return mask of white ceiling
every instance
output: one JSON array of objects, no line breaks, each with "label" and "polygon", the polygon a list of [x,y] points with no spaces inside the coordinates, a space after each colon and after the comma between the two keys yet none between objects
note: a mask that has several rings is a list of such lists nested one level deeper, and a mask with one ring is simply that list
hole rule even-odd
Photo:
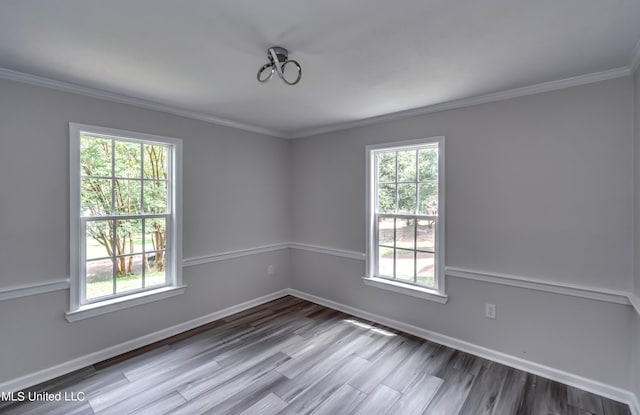
[{"label": "white ceiling", "polygon": [[[184,110],[293,136],[322,128],[406,110],[582,75],[629,66],[640,37],[640,0],[321,0],[187,0],[4,0],[0,2],[0,67],[16,71],[120,94]],[[255,79],[258,68],[267,62],[266,49],[273,45],[285,46],[304,69],[300,84],[289,87],[276,78],[263,85]]]}]

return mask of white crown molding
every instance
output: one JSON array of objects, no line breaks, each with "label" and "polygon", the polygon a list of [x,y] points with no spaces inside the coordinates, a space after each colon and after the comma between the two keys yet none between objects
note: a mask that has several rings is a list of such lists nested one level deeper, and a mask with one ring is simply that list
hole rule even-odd
[{"label": "white crown molding", "polygon": [[188,267],[236,258],[279,250],[289,248],[290,244],[286,242],[274,244],[244,249],[212,254],[208,255],[186,258],[183,261],[183,266]]},{"label": "white crown molding", "polygon": [[288,290],[282,290],[260,297],[179,324],[135,339],[106,348],[55,366],[0,383],[0,392],[16,392],[26,388],[31,387],[55,378],[136,349],[181,333],[228,316],[282,297],[288,294]]},{"label": "white crown molding", "polygon": [[634,49],[631,62],[629,66],[629,68],[632,73],[636,71],[640,65],[640,39],[639,39]]},{"label": "white crown molding", "polygon": [[214,124],[267,135],[279,137],[289,137],[281,132],[241,122],[229,120],[211,115],[179,108],[155,102],[94,88],[83,86],[24,73],[0,67],[0,79],[4,79],[39,86],[49,88],[80,95],[92,97],[162,112],[207,122]]},{"label": "white crown molding", "polygon": [[479,96],[450,101],[422,107],[344,123],[332,124],[317,128],[292,132],[277,131],[249,124],[229,120],[211,115],[183,109],[142,99],[93,88],[37,76],[0,67],[0,78],[54,89],[149,109],[229,127],[272,136],[292,139],[327,133],[389,121],[399,120],[422,115],[498,101],[572,87],[621,77],[630,75],[640,62],[640,42],[638,43],[631,67],[623,67],[585,75],[578,76]]},{"label": "white crown molding", "polygon": [[[465,352],[524,371],[531,373],[615,400],[626,403],[633,409],[637,404],[637,397],[630,391],[626,390],[575,374],[500,352],[459,339],[402,322],[304,292],[293,289],[288,289],[289,294],[321,305],[405,332],[427,340]],[[640,415],[636,410],[633,415]]]},{"label": "white crown molding", "polygon": [[61,279],[52,281],[32,284],[18,287],[0,288],[0,301],[8,300],[45,293],[67,289],[69,288],[69,279]]},{"label": "white crown molding", "polygon": [[364,261],[366,256],[365,253],[361,252],[345,250],[334,248],[309,244],[294,242],[289,243],[290,248],[307,251],[331,255],[359,260]]},{"label": "white crown molding", "polygon": [[291,138],[299,138],[332,132],[386,122],[439,112],[499,101],[546,92],[572,87],[608,80],[631,75],[632,71],[627,66],[590,74],[577,76],[499,92],[440,103],[403,111],[337,124],[330,125],[308,130],[302,130],[291,134]]}]

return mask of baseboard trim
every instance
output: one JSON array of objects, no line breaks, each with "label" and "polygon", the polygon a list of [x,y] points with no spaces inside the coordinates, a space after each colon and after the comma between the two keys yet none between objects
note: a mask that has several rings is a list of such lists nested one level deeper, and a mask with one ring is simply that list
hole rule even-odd
[{"label": "baseboard trim", "polygon": [[631,402],[629,402],[629,405],[632,415],[640,415],[640,402],[638,396],[634,394],[632,394]]},{"label": "baseboard trim", "polygon": [[159,331],[92,353],[52,367],[1,383],[0,392],[15,392],[41,383],[111,358],[228,316],[285,296],[290,295],[391,327],[416,336],[484,358],[579,388],[612,399],[628,404],[633,415],[640,415],[640,404],[636,395],[629,391],[600,382],[490,349],[376,314],[298,290],[289,288],[271,293]]},{"label": "baseboard trim", "polygon": [[253,299],[177,325],[148,334],[143,336],[63,363],[14,379],[0,383],[0,392],[16,392],[36,385],[83,368],[128,352],[175,335],[228,316],[288,295],[290,291],[286,289],[278,291]]},{"label": "baseboard trim", "polygon": [[630,391],[537,363],[448,336],[372,313],[295,289],[288,289],[288,294],[334,309],[390,327],[416,336],[434,342],[490,360],[572,386],[612,399],[628,404],[632,411],[633,415],[640,415],[637,397]]}]

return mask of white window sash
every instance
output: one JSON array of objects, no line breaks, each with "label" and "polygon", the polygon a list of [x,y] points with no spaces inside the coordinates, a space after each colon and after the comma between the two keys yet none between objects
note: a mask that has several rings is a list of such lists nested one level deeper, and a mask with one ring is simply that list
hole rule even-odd
[{"label": "white window sash", "polygon": [[[366,229],[366,271],[365,280],[379,279],[410,286],[414,286],[419,289],[428,289],[445,296],[445,288],[444,267],[445,261],[445,233],[444,229],[446,192],[445,187],[445,141],[443,136],[423,139],[366,146],[366,178],[367,182],[366,209],[367,224]],[[409,214],[405,213],[380,213],[376,211],[378,203],[377,196],[377,169],[376,154],[380,152],[388,152],[427,148],[436,144],[438,149],[438,215]],[[379,229],[378,221],[380,217],[411,219],[426,219],[435,221],[434,272],[434,286],[430,287],[425,285],[397,279],[393,277],[381,276],[378,271]],[[419,203],[419,185],[416,191],[416,210]],[[418,169],[416,169],[416,180],[407,182],[418,184]],[[394,183],[398,190],[397,171],[396,164],[396,175]],[[409,250],[414,252],[414,261],[416,257],[416,248]],[[414,262],[414,270],[417,266]]]},{"label": "white window sash", "polygon": [[[83,312],[82,308],[91,307],[90,317],[101,313],[95,309],[104,301],[106,312],[114,309],[113,302],[124,300],[128,297],[135,299],[132,303],[140,303],[140,296],[148,292],[152,296],[172,287],[182,288],[182,188],[179,184],[182,176],[182,140],[174,138],[87,125],[69,123],[70,145],[70,267],[71,273],[70,296],[70,310],[67,315],[79,314]],[[82,132],[118,141],[167,146],[167,166],[170,173],[167,179],[145,179],[143,170],[144,152],[141,152],[141,178],[124,179],[142,182],[154,182],[159,181],[167,183],[167,213],[142,213],[134,215],[114,215],[81,217],[80,204],[81,191],[80,187],[82,175],[80,168],[80,139]],[[86,223],[95,220],[137,220],[155,218],[166,218],[166,228],[165,249],[152,252],[164,251],[166,264],[165,271],[166,278],[165,285],[158,285],[107,296],[94,300],[86,301]],[[141,185],[141,211],[144,210],[143,187]],[[112,185],[112,210],[115,206],[113,200],[116,189]],[[115,151],[112,147],[112,172],[114,167]],[[116,255],[113,248],[113,256],[105,258],[110,259],[129,255]],[[116,179],[110,176],[104,179]],[[143,256],[143,252],[136,254]],[[116,144],[112,140],[112,146]]]}]

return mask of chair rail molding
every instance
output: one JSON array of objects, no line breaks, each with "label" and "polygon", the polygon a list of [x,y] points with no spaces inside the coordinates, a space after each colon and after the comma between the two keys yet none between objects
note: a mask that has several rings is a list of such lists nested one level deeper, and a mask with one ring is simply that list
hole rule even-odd
[{"label": "chair rail molding", "polygon": [[12,299],[24,297],[61,290],[69,289],[69,278],[36,283],[16,287],[0,288],[0,301],[10,300]]},{"label": "chair rail molding", "polygon": [[446,275],[454,277],[491,283],[511,286],[572,296],[586,298],[608,302],[629,305],[631,304],[629,297],[631,293],[625,291],[613,290],[597,287],[585,286],[561,282],[548,281],[506,274],[495,273],[454,267],[446,267]]},{"label": "chair rail molding", "polygon": [[[469,269],[447,266],[444,271],[448,277],[460,278],[488,283],[511,286],[527,289],[547,292],[590,299],[632,306],[640,315],[640,299],[631,292],[619,290],[613,290],[599,287],[587,286],[562,282],[548,281],[540,279]],[[365,253],[361,252],[308,244],[297,242],[289,243],[290,248],[319,253],[365,261],[366,257]]]},{"label": "chair rail molding", "polygon": [[[640,298],[632,292],[544,280],[533,278],[462,268],[447,266],[445,270],[446,275],[450,277],[459,278],[546,292],[632,306],[640,316]],[[366,257],[364,252],[355,251],[298,242],[283,242],[272,244],[199,256],[183,258],[183,267],[190,267],[237,258],[286,249],[291,249],[346,258],[364,262]],[[3,301],[45,293],[69,289],[69,278],[14,287],[0,288],[0,301]]]},{"label": "chair rail molding", "polygon": [[285,242],[237,250],[210,254],[202,256],[191,257],[183,259],[183,267],[189,267],[199,265],[230,259],[274,251],[289,248],[290,244],[291,243]]},{"label": "chair rail molding", "polygon": [[320,253],[359,260],[364,261],[366,258],[366,254],[362,252],[346,250],[330,247],[309,244],[296,242],[290,242],[289,245],[290,248],[312,252]]}]

